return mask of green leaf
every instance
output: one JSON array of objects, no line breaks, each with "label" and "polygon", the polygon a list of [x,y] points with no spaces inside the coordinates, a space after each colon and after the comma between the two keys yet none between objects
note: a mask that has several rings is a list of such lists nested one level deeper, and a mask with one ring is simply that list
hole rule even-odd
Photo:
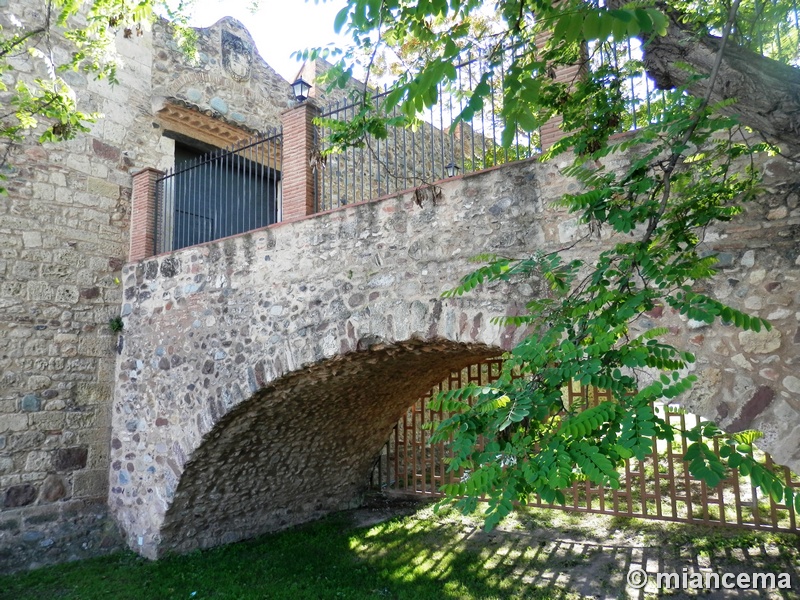
[{"label": "green leaf", "polygon": [[337,13],[333,23],[334,30],[337,34],[341,33],[343,27],[346,22],[349,15],[350,10],[350,6],[347,5]]}]

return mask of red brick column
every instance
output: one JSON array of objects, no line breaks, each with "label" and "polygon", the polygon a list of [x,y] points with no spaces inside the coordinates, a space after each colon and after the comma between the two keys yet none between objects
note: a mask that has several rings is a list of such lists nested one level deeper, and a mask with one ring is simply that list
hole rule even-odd
[{"label": "red brick column", "polygon": [[319,113],[318,108],[308,101],[300,105],[288,110],[281,115],[283,136],[282,167],[282,220],[289,220],[315,214],[314,184],[315,176],[310,164],[310,158],[315,142],[315,127],[312,121]]},{"label": "red brick column", "polygon": [[[566,136],[561,127],[563,120],[561,115],[556,115],[541,127],[540,132],[541,139],[540,140],[542,150],[547,150],[556,142]],[[582,65],[570,65],[556,68],[554,81],[566,83],[571,83],[584,76],[586,67]],[[537,37],[536,43],[540,48],[552,35],[548,33]]]},{"label": "red brick column", "polygon": [[164,172],[149,167],[141,170],[133,175],[133,186],[130,228],[130,239],[129,262],[137,261],[154,255],[156,234],[155,228],[156,220],[156,181]]}]

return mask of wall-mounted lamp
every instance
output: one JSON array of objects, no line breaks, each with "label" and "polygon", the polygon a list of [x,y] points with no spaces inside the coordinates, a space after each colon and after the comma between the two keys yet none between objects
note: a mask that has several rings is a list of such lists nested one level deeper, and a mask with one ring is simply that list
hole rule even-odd
[{"label": "wall-mounted lamp", "polygon": [[302,103],[304,101],[309,97],[309,92],[312,86],[301,78],[298,78],[295,82],[291,84],[292,90],[297,101]]},{"label": "wall-mounted lamp", "polygon": [[460,168],[458,165],[452,162],[443,167],[445,168],[446,177],[449,178],[453,177],[457,175]]}]

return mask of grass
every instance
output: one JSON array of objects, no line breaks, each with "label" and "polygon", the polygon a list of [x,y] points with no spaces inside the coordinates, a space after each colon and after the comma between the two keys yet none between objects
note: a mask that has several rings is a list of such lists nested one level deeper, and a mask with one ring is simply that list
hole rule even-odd
[{"label": "grass", "polygon": [[288,531],[214,549],[150,562],[128,552],[0,578],[0,598],[10,600],[71,598],[85,600],[113,598],[117,600],[168,599],[350,599],[505,599],[512,591],[515,598],[545,599],[577,597],[534,587],[526,590],[504,578],[502,570],[485,570],[481,548],[466,547],[459,522],[438,523],[427,514],[396,519],[369,528],[353,529],[349,517],[340,515]]},{"label": "grass", "polygon": [[74,598],[82,600],[103,599],[294,599],[504,599],[511,598],[575,600],[585,596],[626,597],[624,577],[632,560],[653,561],[678,571],[703,556],[715,569],[788,571],[800,585],[800,542],[797,536],[707,528],[532,509],[520,511],[494,532],[482,532],[479,519],[447,511],[436,516],[428,506],[407,517],[399,517],[368,528],[353,528],[351,515],[341,514],[307,526],[216,549],[149,562],[129,552],[0,578],[0,598],[9,600]]}]

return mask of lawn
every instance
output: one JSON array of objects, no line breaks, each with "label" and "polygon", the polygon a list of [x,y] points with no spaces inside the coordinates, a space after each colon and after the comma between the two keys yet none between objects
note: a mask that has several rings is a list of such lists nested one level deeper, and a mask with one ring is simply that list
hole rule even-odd
[{"label": "lawn", "polygon": [[[435,516],[430,507],[420,507],[414,513],[367,527],[358,527],[353,513],[344,513],[295,529],[216,549],[150,562],[125,553],[0,578],[0,598],[8,600],[73,598],[82,600],[101,599],[306,599],[502,599],[517,598],[573,600],[584,597],[625,598],[632,590],[626,590],[625,576],[631,565],[655,565],[679,572],[684,568],[743,571],[790,572],[794,589],[800,590],[800,540],[797,536],[692,527],[540,510],[523,511],[489,534],[481,530],[479,520],[449,512]],[[750,597],[799,598],[797,591],[777,590]],[[637,598],[652,597],[647,591],[632,595]],[[734,594],[707,597],[745,597]]]}]

